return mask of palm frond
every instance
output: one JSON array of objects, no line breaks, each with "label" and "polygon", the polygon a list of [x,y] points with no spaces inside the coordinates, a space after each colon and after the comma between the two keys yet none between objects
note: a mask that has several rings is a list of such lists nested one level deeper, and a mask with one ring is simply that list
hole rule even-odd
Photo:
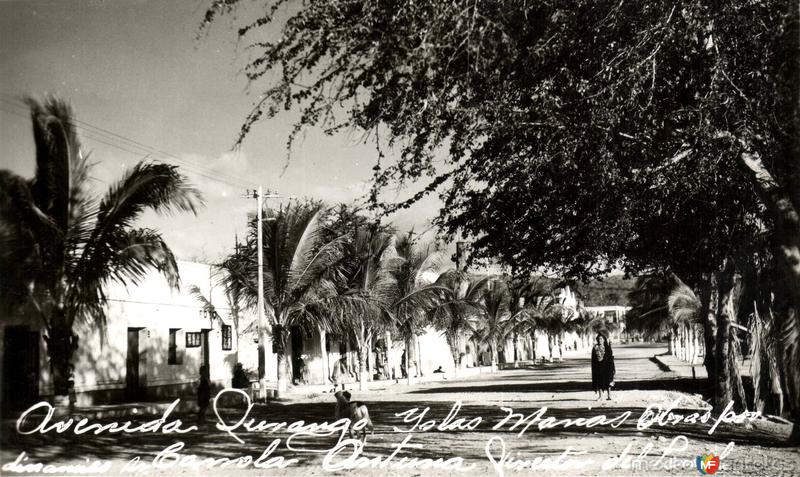
[{"label": "palm frond", "polygon": [[201,305],[203,311],[214,319],[217,319],[220,323],[224,322],[218,313],[215,306],[211,302],[202,292],[202,290],[196,285],[191,285],[189,288],[189,292]]},{"label": "palm frond", "polygon": [[320,236],[319,223],[319,219],[322,212],[321,207],[314,207],[305,211],[296,218],[296,223],[292,225],[299,233],[299,237],[292,241],[293,248],[291,261],[289,263],[289,269],[298,272],[295,280],[299,281],[312,262],[315,253],[318,253],[318,243]]},{"label": "palm frond", "polygon": [[179,284],[179,274],[175,257],[159,233],[151,229],[134,229],[132,230],[117,230],[113,236],[107,237],[108,242],[96,244],[91,260],[83,263],[80,276],[69,276],[65,301],[71,309],[84,311],[76,313],[76,317],[85,321],[100,320],[93,324],[104,326],[104,314],[98,314],[93,307],[86,308],[85,303],[94,302],[101,308],[107,303],[103,289],[112,281],[127,286],[141,284],[149,270],[155,269],[166,278],[170,286],[177,288]]},{"label": "palm frond", "polygon": [[50,96],[41,101],[31,98],[24,98],[31,111],[34,141],[36,146],[36,174],[31,186],[37,206],[54,221],[65,234],[69,227],[74,208],[79,207],[85,197],[86,191],[85,183],[88,177],[88,165],[81,152],[80,144],[73,121],[74,113],[70,105],[66,101]]},{"label": "palm frond", "polygon": [[100,202],[97,217],[96,237],[102,237],[103,233],[114,228],[130,226],[146,208],[160,214],[176,211],[191,212],[195,214],[203,202],[201,193],[187,182],[186,177],[179,173],[178,166],[142,161],[132,168],[116,183],[110,187]]},{"label": "palm frond", "polygon": [[677,277],[674,277],[676,285],[668,297],[668,308],[674,324],[687,323],[698,323],[702,321],[700,314],[701,305],[700,301],[692,290]]}]

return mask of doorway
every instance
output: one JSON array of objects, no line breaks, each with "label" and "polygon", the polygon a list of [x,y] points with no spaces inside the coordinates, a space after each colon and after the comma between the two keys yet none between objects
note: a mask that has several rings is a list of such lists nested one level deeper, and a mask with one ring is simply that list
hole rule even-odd
[{"label": "doorway", "polygon": [[147,331],[143,328],[128,328],[127,335],[126,379],[126,398],[130,401],[142,400],[145,395],[147,360],[146,347],[142,345],[146,343]]},{"label": "doorway", "polygon": [[300,383],[304,381],[304,372],[305,364],[302,358],[303,348],[303,338],[301,329],[296,326],[290,327],[290,332],[292,352],[291,362],[292,368],[292,381],[295,383]]},{"label": "doorway", "polygon": [[4,338],[3,381],[3,407],[9,410],[22,410],[39,400],[39,343],[40,335],[38,331],[32,331],[25,326],[6,326]]},{"label": "doorway", "polygon": [[201,332],[202,336],[201,341],[201,363],[206,366],[206,369],[210,371],[209,362],[210,364],[209,332],[212,330],[206,329],[202,329]]}]

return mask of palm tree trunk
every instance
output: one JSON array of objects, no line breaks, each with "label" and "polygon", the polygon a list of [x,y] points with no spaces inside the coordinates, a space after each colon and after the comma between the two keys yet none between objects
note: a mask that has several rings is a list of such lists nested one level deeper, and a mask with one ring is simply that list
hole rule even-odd
[{"label": "palm tree trunk", "polygon": [[284,393],[288,390],[288,378],[286,352],[286,342],[288,335],[287,330],[282,326],[278,325],[273,328],[273,341],[276,346],[277,370],[277,392],[276,397]]},{"label": "palm tree trunk", "polygon": [[552,333],[548,332],[548,337],[547,335],[548,341],[549,354],[550,362],[554,361],[553,360],[553,353],[554,341]]},{"label": "palm tree trunk", "polygon": [[412,384],[411,370],[410,368],[412,347],[413,345],[413,334],[406,338],[405,366],[407,378],[407,384],[410,385]]},{"label": "palm tree trunk", "polygon": [[421,347],[419,341],[419,336],[415,336],[416,359],[416,365],[415,367],[418,377],[422,377],[421,365],[422,365]]},{"label": "palm tree trunk", "polygon": [[277,361],[277,397],[286,392],[288,388],[287,365],[287,361],[286,357],[285,352],[281,351],[282,352],[276,353]]},{"label": "palm tree trunk", "polygon": [[455,337],[447,337],[448,345],[449,345],[451,354],[453,358],[454,364],[454,376],[458,376],[458,371],[461,365],[460,344]]},{"label": "palm tree trunk", "polygon": [[491,369],[492,373],[497,371],[497,346],[495,341],[494,340],[490,343],[491,365]]},{"label": "palm tree trunk", "polygon": [[59,309],[55,313],[54,319],[51,320],[49,336],[45,337],[52,372],[55,400],[57,405],[68,406],[73,405],[70,398],[74,390],[72,367],[73,356],[78,344],[78,337],[73,333],[63,310]]},{"label": "palm tree trunk", "polygon": [[682,331],[684,342],[684,347],[685,361],[690,363],[691,357],[691,343],[689,333],[688,324],[682,324]]},{"label": "palm tree trunk", "polygon": [[518,348],[518,336],[517,332],[514,332],[512,338],[514,347],[513,358],[515,365],[519,361]]},{"label": "palm tree trunk", "polygon": [[359,379],[359,391],[367,391],[369,387],[368,381],[367,360],[367,356],[369,352],[369,340],[363,339],[357,341],[358,343]]},{"label": "palm tree trunk", "polygon": [[675,345],[674,332],[670,330],[668,341],[668,350],[669,354],[674,356],[676,353],[675,349]]}]

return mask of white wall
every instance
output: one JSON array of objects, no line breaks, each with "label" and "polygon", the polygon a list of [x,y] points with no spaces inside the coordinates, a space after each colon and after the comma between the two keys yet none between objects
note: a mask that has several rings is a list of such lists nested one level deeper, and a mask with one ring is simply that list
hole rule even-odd
[{"label": "white wall", "polygon": [[424,375],[430,374],[441,365],[444,372],[452,372],[455,368],[454,361],[448,344],[446,338],[443,333],[429,326],[425,328],[425,332],[416,339],[419,346],[420,369]]},{"label": "white wall", "polygon": [[[162,276],[155,272],[149,273],[139,285],[126,287],[115,283],[106,290],[108,298],[107,326],[104,332],[87,324],[76,324],[76,332],[80,338],[74,359],[75,392],[122,390],[126,387],[126,363],[128,352],[128,328],[140,328],[140,383],[149,387],[182,384],[193,388],[199,377],[202,347],[185,348],[185,333],[209,330],[209,368],[211,381],[221,385],[230,384],[233,367],[237,361],[238,342],[235,329],[232,328],[231,350],[222,350],[222,323],[233,326],[233,320],[222,287],[216,283],[209,265],[180,261],[178,265],[181,278],[181,290],[172,290]],[[45,344],[41,339],[40,356],[40,395],[47,396],[53,393]],[[203,312],[201,303],[188,292],[192,285],[198,286],[205,297],[210,299],[223,321],[213,320]],[[181,329],[177,342],[179,350],[183,350],[182,364],[168,364],[169,328]],[[250,338],[243,340],[243,358],[257,362],[257,356],[253,350],[257,345]],[[253,317],[245,313],[240,319],[242,330]],[[4,320],[4,324],[26,323],[23,318],[18,317],[14,320]],[[39,324],[31,323],[33,329],[39,329]]]}]

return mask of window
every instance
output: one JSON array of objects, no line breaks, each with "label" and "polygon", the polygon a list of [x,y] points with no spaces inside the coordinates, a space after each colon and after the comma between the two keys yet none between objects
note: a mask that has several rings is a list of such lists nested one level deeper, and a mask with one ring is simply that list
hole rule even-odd
[{"label": "window", "polygon": [[171,328],[173,329],[169,329],[169,337],[168,360],[168,364],[173,365],[183,364],[183,354],[178,346],[178,334],[180,329]]},{"label": "window", "polygon": [[186,348],[198,347],[202,346],[201,345],[201,332],[186,332]]},{"label": "window", "polygon": [[232,333],[231,326],[223,324],[222,327],[222,350],[232,350]]}]

